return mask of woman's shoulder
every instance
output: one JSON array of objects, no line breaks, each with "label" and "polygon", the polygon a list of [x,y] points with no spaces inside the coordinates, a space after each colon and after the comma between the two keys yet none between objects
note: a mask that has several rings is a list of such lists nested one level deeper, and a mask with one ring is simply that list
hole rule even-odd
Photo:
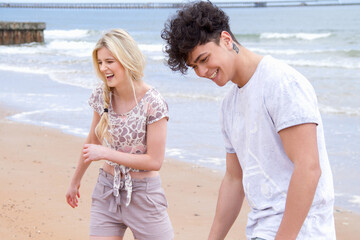
[{"label": "woman's shoulder", "polygon": [[146,102],[150,103],[156,101],[165,101],[164,97],[162,95],[156,88],[151,86],[147,91],[145,95],[146,101]]},{"label": "woman's shoulder", "polygon": [[159,120],[164,117],[169,118],[168,112],[169,112],[168,104],[160,93],[156,88],[152,87],[147,91],[146,96],[146,105],[147,111],[146,109],[148,121],[147,119],[147,124],[150,124],[155,122]]},{"label": "woman's shoulder", "polygon": [[89,104],[96,112],[101,113],[102,113],[103,105],[104,105],[103,96],[103,88],[104,84],[102,83],[101,83],[94,87],[91,95],[88,101]]},{"label": "woman's shoulder", "polygon": [[95,86],[93,89],[93,94],[99,95],[97,94],[102,94],[104,88],[104,84],[105,83],[101,82],[96,85]]}]

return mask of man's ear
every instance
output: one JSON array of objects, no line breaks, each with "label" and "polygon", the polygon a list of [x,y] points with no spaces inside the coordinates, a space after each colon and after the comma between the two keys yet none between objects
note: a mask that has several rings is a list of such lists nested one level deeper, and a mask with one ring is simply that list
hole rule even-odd
[{"label": "man's ear", "polygon": [[233,40],[232,39],[231,35],[226,31],[222,31],[220,36],[220,40],[223,41],[224,44],[227,48],[232,49]]}]

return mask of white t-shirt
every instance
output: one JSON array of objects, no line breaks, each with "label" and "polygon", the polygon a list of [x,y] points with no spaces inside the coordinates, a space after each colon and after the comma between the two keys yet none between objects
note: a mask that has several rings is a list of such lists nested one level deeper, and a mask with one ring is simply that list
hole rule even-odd
[{"label": "white t-shirt", "polygon": [[288,127],[305,123],[316,123],[320,164],[322,172],[311,209],[301,229],[297,239],[324,239],[328,240],[335,239],[335,231],[333,213],[334,195],[332,175],[326,150],[321,117],[318,109],[315,91],[306,78],[288,65],[269,56],[265,56],[259,64],[255,72],[247,84],[240,89],[236,84],[230,90],[223,101],[221,119],[226,151],[230,153],[236,153],[243,171],[243,185],[246,198],[252,210],[248,215],[247,234],[248,239],[255,237],[263,238],[267,240],[274,239],[283,216],[289,183],[293,170],[293,164],[287,156],[285,152],[278,132]]}]

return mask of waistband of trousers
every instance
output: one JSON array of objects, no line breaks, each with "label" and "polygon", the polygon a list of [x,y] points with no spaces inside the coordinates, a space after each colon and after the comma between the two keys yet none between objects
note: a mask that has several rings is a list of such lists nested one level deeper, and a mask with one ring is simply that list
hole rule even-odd
[{"label": "waistband of trousers", "polygon": [[[147,189],[152,188],[161,187],[161,180],[160,175],[158,175],[153,177],[147,178],[131,178],[133,191],[136,190]],[[111,174],[105,171],[101,168],[99,170],[99,176],[106,178],[112,185],[115,177]],[[124,179],[121,179],[121,181],[124,181]]]}]

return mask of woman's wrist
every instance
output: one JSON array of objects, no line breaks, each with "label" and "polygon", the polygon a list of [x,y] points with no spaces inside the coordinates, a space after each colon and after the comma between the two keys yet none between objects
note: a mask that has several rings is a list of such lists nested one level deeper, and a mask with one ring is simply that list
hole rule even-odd
[{"label": "woman's wrist", "polygon": [[81,181],[81,179],[80,179],[76,176],[74,176],[70,183],[71,185],[75,186],[79,186]]},{"label": "woman's wrist", "polygon": [[72,180],[70,184],[71,186],[75,186],[76,187],[80,186],[80,181],[74,180]]},{"label": "woman's wrist", "polygon": [[105,147],[103,147],[103,148],[100,155],[101,159],[108,160],[112,159],[111,158],[111,153],[113,150],[113,149]]}]

